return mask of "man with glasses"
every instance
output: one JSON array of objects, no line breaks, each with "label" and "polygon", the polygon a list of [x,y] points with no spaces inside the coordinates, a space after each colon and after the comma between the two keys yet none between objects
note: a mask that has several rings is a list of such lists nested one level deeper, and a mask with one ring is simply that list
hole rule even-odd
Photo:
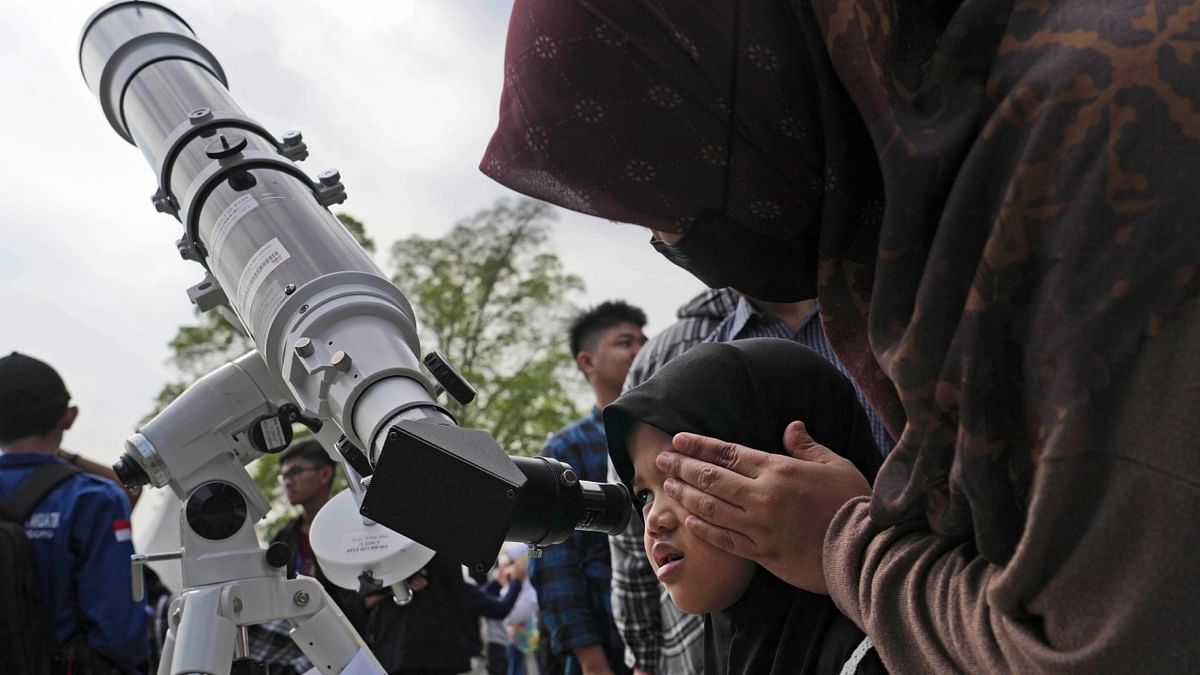
[{"label": "man with glasses", "polygon": [[319,578],[328,590],[332,587],[320,572],[308,538],[309,529],[317,513],[330,500],[336,465],[320,443],[311,437],[294,442],[280,457],[280,480],[287,500],[291,505],[302,507],[302,514],[285,525],[272,539],[272,543],[282,541],[288,545],[292,552],[292,561],[289,565],[289,574],[296,573]]},{"label": "man with glasses", "polygon": [[331,498],[336,466],[334,461],[315,438],[304,438],[293,443],[280,457],[280,481],[286,498],[290,505],[302,507],[301,514],[289,522],[273,536],[271,542],[282,542],[288,545],[292,554],[288,567],[289,578],[296,573],[317,578],[357,628],[362,625],[355,621],[361,617],[348,605],[355,604],[342,601],[342,590],[330,582],[321,571],[309,541],[309,531],[314,518],[320,510]]},{"label": "man with glasses", "polygon": [[[281,455],[280,476],[287,501],[303,509],[301,515],[287,524],[272,540],[287,543],[293,552],[289,571],[316,577],[322,584],[389,673],[419,673],[423,675],[465,672],[470,666],[465,627],[468,623],[461,566],[439,554],[407,581],[416,594],[409,604],[400,606],[392,602],[390,588],[362,594],[336,587],[325,578],[309,544],[308,534],[313,518],[331,497],[335,463],[318,442],[310,438],[296,442]],[[297,663],[288,659],[266,658],[255,653],[256,660]]]},{"label": "man with glasses", "polygon": [[[288,566],[288,576],[293,577],[297,573],[316,578],[359,633],[364,634],[366,619],[363,602],[354,591],[345,590],[331,583],[322,572],[309,542],[309,530],[316,515],[331,497],[336,464],[315,438],[306,438],[294,442],[280,457],[280,481],[289,504],[302,508],[301,514],[286,524],[270,541],[287,543],[292,553]],[[313,666],[293,643],[289,634],[290,625],[283,619],[249,627],[250,657],[264,664],[270,664],[272,673],[300,675]]]}]

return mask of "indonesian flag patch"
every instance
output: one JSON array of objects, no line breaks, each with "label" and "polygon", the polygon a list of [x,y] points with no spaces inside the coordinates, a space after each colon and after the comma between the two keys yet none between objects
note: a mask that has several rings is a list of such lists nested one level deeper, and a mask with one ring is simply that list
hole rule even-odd
[{"label": "indonesian flag patch", "polygon": [[132,537],[130,521],[126,519],[121,519],[113,521],[113,527],[115,538],[117,542],[130,542]]}]

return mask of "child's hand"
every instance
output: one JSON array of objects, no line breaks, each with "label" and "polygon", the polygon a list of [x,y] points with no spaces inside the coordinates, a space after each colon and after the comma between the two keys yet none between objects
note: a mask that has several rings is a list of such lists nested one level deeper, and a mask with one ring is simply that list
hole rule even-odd
[{"label": "child's hand", "polygon": [[655,462],[668,477],[663,489],[691,512],[684,525],[713,545],[755,562],[790,584],[812,592],[827,593],[822,566],[822,552],[825,533],[836,511],[851,498],[871,493],[867,481],[852,463],[812,440],[802,422],[794,422],[785,430],[783,444],[791,457],[765,452],[713,438],[687,433],[676,434],[672,441],[675,452],[663,452]]}]

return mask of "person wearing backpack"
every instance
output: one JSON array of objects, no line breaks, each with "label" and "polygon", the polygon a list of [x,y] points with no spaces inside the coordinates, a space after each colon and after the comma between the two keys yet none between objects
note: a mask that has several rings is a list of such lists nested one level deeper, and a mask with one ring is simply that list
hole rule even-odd
[{"label": "person wearing backpack", "polygon": [[[110,480],[80,470],[64,458],[60,446],[64,433],[79,415],[61,378],[47,363],[15,352],[0,359],[0,654],[4,655],[3,671],[23,675],[135,673],[146,671],[149,657],[148,612],[145,603],[132,601],[130,557],[133,553],[129,520],[130,506],[125,492]],[[26,542],[19,541],[22,528]]]}]

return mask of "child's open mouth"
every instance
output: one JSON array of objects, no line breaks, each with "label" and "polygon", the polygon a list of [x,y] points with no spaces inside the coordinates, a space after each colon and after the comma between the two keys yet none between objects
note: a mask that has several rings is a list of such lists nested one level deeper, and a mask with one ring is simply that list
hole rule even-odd
[{"label": "child's open mouth", "polygon": [[652,553],[655,564],[657,578],[661,581],[666,581],[680,570],[685,556],[683,552],[672,546],[660,541],[653,546]]}]

